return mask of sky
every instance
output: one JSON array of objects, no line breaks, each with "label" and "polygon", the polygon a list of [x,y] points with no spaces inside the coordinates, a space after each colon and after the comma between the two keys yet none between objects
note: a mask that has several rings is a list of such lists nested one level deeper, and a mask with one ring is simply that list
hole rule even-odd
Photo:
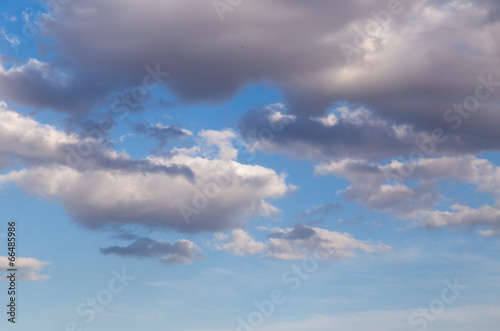
[{"label": "sky", "polygon": [[497,330],[500,323],[500,37],[500,3],[495,0],[355,0],[351,1],[245,0],[52,0],[48,1],[3,0],[0,7],[0,273],[6,276],[8,221],[16,221],[17,278],[16,324],[7,321],[8,281],[0,281],[1,329],[52,331],[165,331],[303,331]]}]

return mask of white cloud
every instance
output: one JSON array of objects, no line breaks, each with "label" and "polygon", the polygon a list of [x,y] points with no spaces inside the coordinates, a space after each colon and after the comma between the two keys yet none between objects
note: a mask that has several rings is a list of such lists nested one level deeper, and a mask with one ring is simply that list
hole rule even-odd
[{"label": "white cloud", "polygon": [[316,254],[329,259],[334,259],[351,258],[356,256],[355,252],[360,251],[367,253],[374,253],[389,250],[390,247],[377,243],[368,243],[353,238],[350,234],[331,231],[316,227],[309,227],[298,224],[294,228],[280,229],[271,229],[271,233],[267,235],[269,241],[265,242],[258,242],[245,231],[240,229],[233,231],[230,237],[223,236],[219,235],[215,236],[215,249],[228,251],[236,255],[260,255],[265,258],[271,258],[283,260],[302,260],[307,258]]},{"label": "white cloud", "polygon": [[[49,265],[49,262],[43,262],[33,258],[29,258],[17,257],[15,263],[15,267],[17,268],[18,278],[16,279],[23,281],[42,281],[51,277],[40,273],[40,270],[45,266]],[[0,256],[0,270],[4,271],[9,268],[9,261],[7,256]],[[3,276],[1,280],[6,280]]]},{"label": "white cloud", "polygon": [[216,146],[219,150],[218,158],[225,160],[235,160],[239,151],[233,147],[232,141],[236,139],[236,134],[230,129],[220,131],[210,130],[204,130],[200,131],[198,135],[203,138],[207,146]]},{"label": "white cloud", "polygon": [[[329,162],[316,167],[316,173],[324,175],[329,173],[346,178],[352,183],[344,192],[344,196],[348,199],[357,201],[372,209],[389,212],[403,219],[409,219],[422,226],[429,227],[440,227],[447,226],[468,228],[481,225],[491,226],[495,229],[500,229],[500,210],[497,205],[500,201],[500,169],[489,161],[472,156],[446,157],[434,159],[422,159],[415,161],[400,162],[395,160],[388,164],[382,165],[356,160],[347,160]],[[441,196],[436,182],[444,179],[451,179],[464,183],[468,183],[476,185],[479,191],[491,194],[497,203],[491,206],[486,205],[476,208],[455,204],[449,206],[449,210],[432,210],[440,201]],[[418,182],[410,185],[411,180]],[[482,232],[483,235],[490,232]]]},{"label": "white cloud", "polygon": [[11,154],[21,157],[33,159],[47,159],[60,162],[64,162],[67,153],[61,148],[66,145],[75,144],[79,141],[76,134],[69,135],[59,130],[52,126],[42,124],[28,117],[23,116],[16,112],[9,110],[5,102],[0,101],[0,153]]},{"label": "white cloud", "polygon": [[[0,37],[5,40],[13,47],[20,45],[20,41],[18,37],[16,36],[11,36],[10,38],[3,27],[1,28],[0,29]],[[0,71],[1,73],[1,68]]]},{"label": "white cloud", "polygon": [[210,145],[216,145],[220,150],[219,157],[213,158],[202,157],[207,153],[204,145],[188,149],[176,149],[171,155],[163,157],[152,156],[142,160],[134,160],[124,153],[120,154],[94,145],[95,151],[83,159],[84,166],[72,166],[66,162],[67,153],[63,147],[76,145],[82,141],[75,135],[68,135],[51,126],[44,125],[6,109],[3,103],[0,109],[0,152],[8,156],[13,155],[27,160],[40,159],[37,163],[24,169],[12,171],[0,175],[0,184],[14,183],[30,193],[41,196],[57,198],[76,221],[90,228],[96,228],[111,225],[137,224],[147,226],[170,228],[186,232],[229,230],[240,227],[248,217],[257,215],[272,216],[280,212],[267,199],[281,198],[295,188],[286,183],[286,176],[264,167],[256,165],[244,165],[233,160],[238,156],[230,141],[236,137],[230,130],[218,131],[202,131],[199,136]]}]

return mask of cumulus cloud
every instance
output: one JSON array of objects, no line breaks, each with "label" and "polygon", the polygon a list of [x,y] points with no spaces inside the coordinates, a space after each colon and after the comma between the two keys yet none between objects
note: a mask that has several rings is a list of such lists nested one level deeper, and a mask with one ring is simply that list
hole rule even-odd
[{"label": "cumulus cloud", "polygon": [[193,179],[193,172],[184,165],[171,164],[170,166],[153,164],[146,159],[134,160],[125,153],[119,153],[106,147],[97,139],[93,137],[84,137],[74,134],[68,134],[50,125],[42,124],[30,118],[8,109],[5,102],[0,101],[0,154],[12,163],[19,163],[30,166],[45,165],[63,165],[83,171],[91,169],[107,169],[129,171],[143,171],[160,172],[174,176],[184,176]]},{"label": "cumulus cloud", "polygon": [[156,241],[150,238],[136,238],[133,242],[126,246],[112,246],[100,249],[101,253],[105,255],[113,254],[124,257],[153,258],[158,259],[161,263],[168,264],[190,264],[195,260],[203,259],[199,247],[191,241],[185,239],[176,241],[174,244],[162,241]]},{"label": "cumulus cloud", "polygon": [[45,125],[6,109],[0,109],[0,117],[7,118],[0,125],[4,127],[0,134],[0,152],[27,160],[38,158],[40,162],[26,162],[27,168],[15,170],[0,175],[0,184],[14,183],[29,192],[39,196],[57,198],[63,205],[76,222],[90,228],[98,228],[131,224],[172,229],[184,232],[219,231],[237,228],[243,224],[246,218],[259,215],[267,216],[280,211],[269,203],[268,199],[280,198],[295,188],[286,183],[285,174],[278,174],[271,169],[255,165],[245,165],[235,161],[236,155],[227,141],[228,132],[202,131],[199,140],[218,145],[220,158],[206,155],[204,144],[188,149],[174,149],[166,156],[134,160],[128,156],[111,151],[99,149],[85,157],[81,164],[66,163],[65,146],[81,143],[77,135],[67,135],[53,127]]},{"label": "cumulus cloud", "polygon": [[[323,175],[330,173],[349,180],[352,184],[344,191],[344,195],[347,199],[357,201],[374,210],[389,212],[401,218],[414,220],[418,225],[434,228],[446,226],[464,228],[469,228],[477,226],[490,226],[496,231],[500,226],[500,211],[498,207],[500,196],[500,169],[489,161],[472,156],[463,156],[459,157],[445,157],[434,159],[421,159],[417,161],[400,162],[395,160],[384,165],[357,160],[351,160],[333,161],[316,167],[316,172]],[[476,185],[478,191],[489,193],[496,201],[495,205],[486,205],[476,208],[455,204],[449,206],[449,210],[432,210],[440,201],[441,195],[436,181],[450,179],[465,183]]]},{"label": "cumulus cloud", "polygon": [[230,236],[219,234],[215,236],[216,243],[215,247],[219,250],[225,250],[237,255],[255,255],[259,254],[261,257],[285,260],[303,260],[315,254],[320,254],[324,257],[330,259],[339,259],[356,257],[355,252],[360,251],[370,254],[390,249],[390,247],[377,243],[368,243],[352,238],[351,234],[345,233],[335,232],[316,227],[309,227],[299,223],[294,228],[280,229],[269,229],[268,242],[261,242],[257,241],[249,234],[245,231],[241,229],[234,230]]},{"label": "cumulus cloud", "polygon": [[232,141],[236,139],[236,134],[230,129],[220,131],[210,130],[204,130],[200,131],[199,136],[204,139],[204,143],[208,146],[216,146],[219,150],[218,158],[226,160],[236,159],[238,151],[233,145]]},{"label": "cumulus cloud", "polygon": [[[16,260],[17,275],[17,279],[23,281],[43,281],[50,278],[50,276],[39,273],[42,269],[42,268],[50,264],[49,262],[44,262],[33,258],[29,258],[17,257]],[[0,270],[4,271],[9,268],[9,261],[7,256],[0,256]],[[6,280],[3,276],[1,280]]]}]

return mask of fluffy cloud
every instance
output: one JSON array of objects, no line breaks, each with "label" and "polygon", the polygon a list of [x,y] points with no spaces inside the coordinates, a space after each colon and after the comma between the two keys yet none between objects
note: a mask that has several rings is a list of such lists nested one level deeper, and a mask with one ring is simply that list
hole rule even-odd
[{"label": "fluffy cloud", "polygon": [[[400,162],[394,160],[390,163],[383,165],[356,160],[346,160],[331,162],[316,167],[316,173],[325,175],[329,173],[346,178],[352,183],[343,193],[347,199],[357,201],[372,209],[389,212],[403,219],[411,219],[422,226],[434,228],[445,226],[467,228],[478,226],[484,226],[493,227],[493,232],[500,228],[500,210],[497,205],[500,200],[500,169],[489,161],[472,156],[444,157],[436,159],[421,159],[417,161]],[[464,183],[468,183],[476,185],[479,191],[491,194],[497,203],[492,206],[486,205],[476,208],[455,204],[449,206],[449,210],[433,210],[432,208],[440,202],[440,195],[437,182],[443,179],[451,179]],[[492,232],[482,232],[484,236]]]},{"label": "fluffy cloud", "polygon": [[[152,156],[142,160],[133,160],[129,156],[95,146],[94,150],[77,165],[65,162],[67,155],[63,149],[69,145],[76,147],[81,141],[78,136],[65,134],[53,127],[44,125],[6,109],[0,109],[0,116],[7,118],[0,125],[5,128],[0,132],[1,152],[9,156],[21,157],[29,167],[0,174],[0,184],[14,183],[34,195],[57,198],[65,207],[75,221],[89,228],[98,228],[131,224],[172,229],[184,232],[221,231],[240,227],[247,217],[261,215],[268,216],[279,211],[265,199],[280,198],[295,188],[285,182],[285,175],[261,166],[240,164],[233,159],[237,156],[228,142],[228,132],[202,131],[199,138],[201,145],[188,149],[175,149],[166,156],[160,157]],[[220,158],[207,156],[205,146],[218,145]],[[37,157],[41,162],[28,162]]]},{"label": "fluffy cloud", "polygon": [[77,135],[68,135],[52,126],[42,124],[30,118],[23,116],[16,112],[9,110],[5,102],[0,101],[0,153],[25,159],[42,162],[45,160],[60,162],[65,162],[65,158],[68,153],[64,151],[64,146],[75,145],[79,140]]},{"label": "fluffy cloud", "polygon": [[67,134],[51,125],[44,125],[28,117],[23,116],[16,112],[9,110],[4,102],[0,100],[0,154],[6,159],[4,168],[9,164],[19,163],[30,166],[43,165],[63,165],[81,170],[98,169],[107,169],[129,171],[143,171],[147,169],[152,172],[161,172],[174,176],[178,175],[193,179],[193,173],[187,166],[173,164],[169,166],[155,165],[146,160],[134,160],[124,153],[118,153],[105,147],[98,139],[91,137],[84,137],[74,134]]},{"label": "fluffy cloud", "polygon": [[315,227],[308,227],[298,223],[294,228],[280,229],[270,229],[267,242],[259,242],[254,239],[246,232],[240,229],[234,230],[230,236],[218,233],[215,237],[217,249],[229,251],[237,255],[254,255],[259,254],[263,257],[285,260],[301,260],[318,253],[329,259],[335,259],[350,258],[354,257],[356,251],[361,251],[367,253],[373,253],[391,249],[383,244],[372,244],[355,239],[351,235],[346,233],[334,232],[324,229]]},{"label": "fluffy cloud", "polygon": [[[18,280],[25,281],[42,281],[51,277],[38,272],[45,266],[51,264],[47,262],[43,262],[33,258],[27,258],[17,257],[16,260],[16,267],[18,270]],[[0,256],[0,269],[4,271],[9,268],[9,261],[7,256]],[[3,276],[1,280],[6,280]]]}]

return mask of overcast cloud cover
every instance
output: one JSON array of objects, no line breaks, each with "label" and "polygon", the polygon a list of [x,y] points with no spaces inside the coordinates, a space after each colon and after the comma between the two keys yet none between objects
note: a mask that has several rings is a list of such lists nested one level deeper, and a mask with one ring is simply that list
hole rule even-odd
[{"label": "overcast cloud cover", "polygon": [[[167,320],[180,319],[167,329],[192,330],[235,330],[234,321],[247,321],[249,303],[269,295],[260,290],[275,287],[284,267],[320,263],[327,271],[312,272],[318,281],[308,297],[287,295],[296,305],[278,312],[261,330],[326,330],[335,325],[346,331],[369,325],[375,330],[415,330],[414,308],[426,307],[441,292],[442,278],[462,277],[471,285],[482,284],[468,296],[455,293],[460,303],[446,302],[446,312],[421,320],[439,330],[469,330],[468,325],[492,331],[500,302],[492,284],[498,284],[498,240],[500,233],[500,2],[494,0],[308,1],[107,0],[20,2],[9,1],[0,7],[2,17],[0,33],[0,203],[6,217],[22,218],[30,242],[19,260],[21,279],[51,286],[51,279],[80,272],[78,277],[93,280],[104,277],[103,264],[150,270],[140,284],[164,289],[169,296],[194,286],[196,292],[177,299],[199,316],[210,316],[204,324],[199,324],[152,289],[145,290],[143,300],[161,304],[148,317],[126,316],[131,320],[155,320],[143,330],[155,330]],[[112,314],[119,316],[135,304],[127,301],[93,328],[132,330],[134,324],[112,323]],[[58,299],[72,306],[83,299],[69,294]],[[230,316],[231,322],[204,308],[209,306]],[[53,210],[54,216],[34,221],[32,212],[41,215]],[[65,233],[58,239],[45,239],[41,233]],[[234,278],[251,285],[251,291],[240,289]],[[391,298],[380,293],[386,287],[395,293]],[[6,256],[0,256],[0,268],[6,268]],[[322,309],[341,302],[336,311]],[[53,323],[44,330],[63,329]],[[39,314],[29,322],[38,326]]]}]

